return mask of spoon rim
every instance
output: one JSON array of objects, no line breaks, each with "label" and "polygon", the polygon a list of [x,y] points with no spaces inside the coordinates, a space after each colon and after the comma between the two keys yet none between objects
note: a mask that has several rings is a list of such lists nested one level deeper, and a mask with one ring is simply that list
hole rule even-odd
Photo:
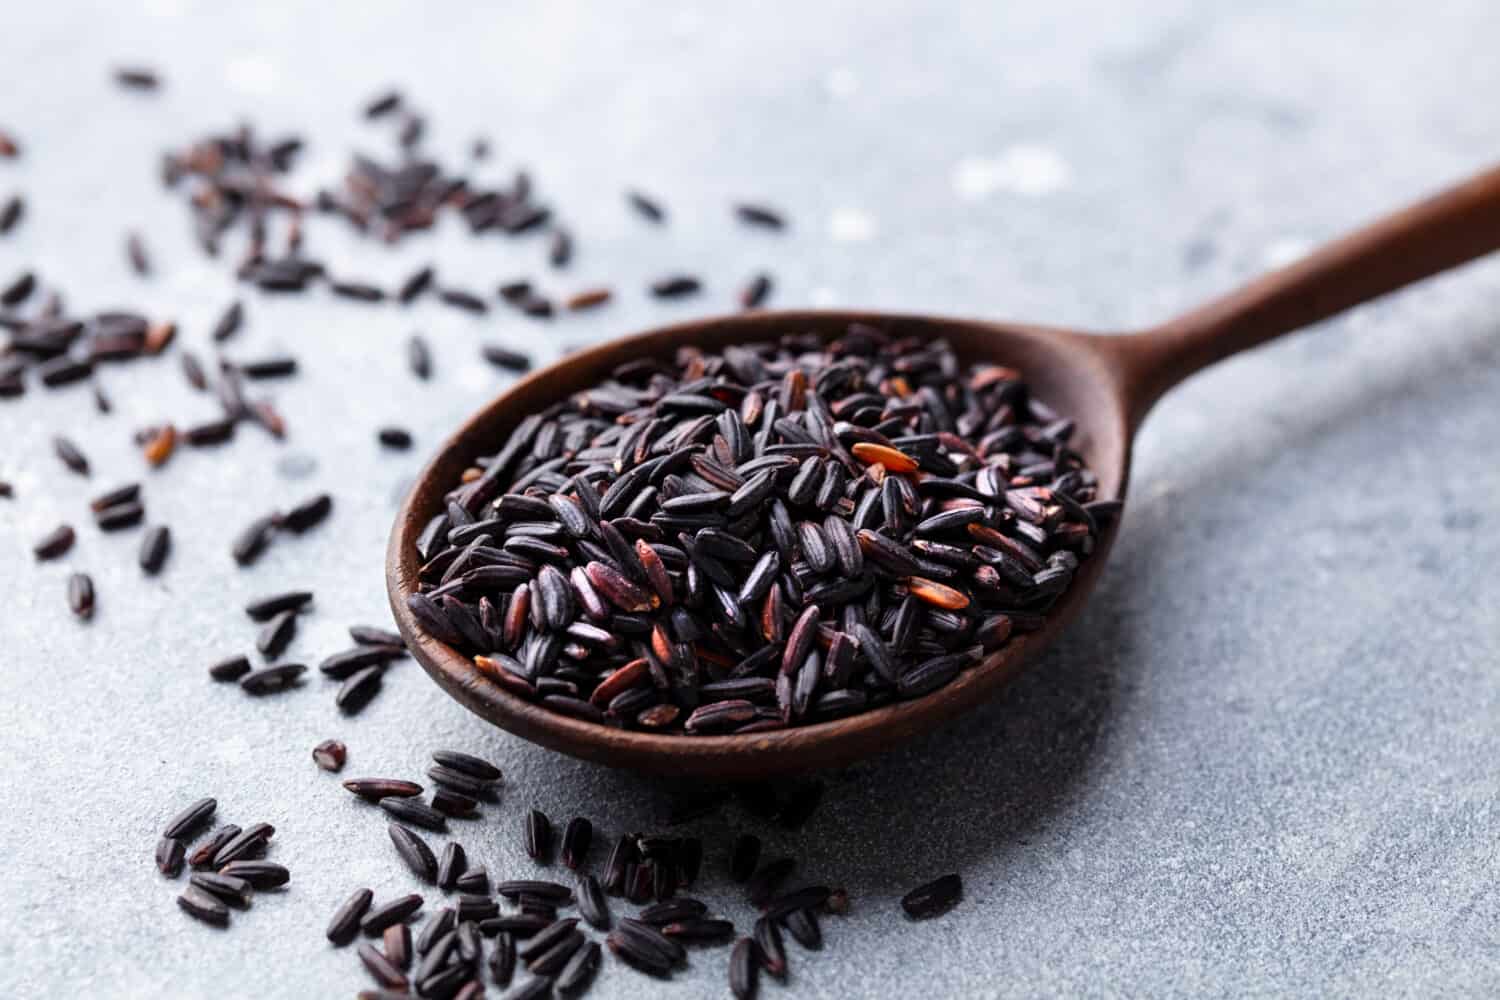
[{"label": "spoon rim", "polygon": [[[981,703],[1049,645],[1075,617],[1094,588],[1117,535],[1118,516],[1099,526],[1092,554],[1082,562],[1068,589],[1047,612],[1039,630],[1013,634],[1003,645],[933,692],[836,718],[759,733],[699,735],[627,729],[576,718],[512,693],[483,675],[469,657],[424,632],[405,602],[417,583],[416,538],[457,479],[457,470],[503,444],[504,437],[529,410],[556,402],[583,387],[626,357],[660,356],[687,343],[718,350],[729,344],[762,340],[797,326],[827,335],[856,321],[897,329],[927,326],[995,331],[1032,340],[1052,340],[1051,349],[1062,350],[1059,339],[1098,342],[1104,339],[1065,330],[953,318],[836,310],[767,311],[702,318],[612,338],[560,358],[514,382],[475,411],[435,450],[401,501],[387,546],[386,583],[392,614],[412,656],[434,680],[465,707],[502,729],[545,747],[610,766],[683,776],[758,777],[842,764],[891,747],[930,730]],[[1122,442],[1117,488],[1106,499],[1123,499],[1129,475],[1129,433],[1120,407],[1111,414]],[[1080,369],[1108,361],[1087,347],[1077,355]],[[517,405],[535,394],[545,398],[535,407]]]}]

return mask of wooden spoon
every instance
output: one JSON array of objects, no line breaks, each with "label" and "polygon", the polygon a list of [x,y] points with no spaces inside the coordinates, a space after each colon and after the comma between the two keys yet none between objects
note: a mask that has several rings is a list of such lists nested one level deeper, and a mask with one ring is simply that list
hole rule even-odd
[{"label": "wooden spoon", "polygon": [[621,362],[646,356],[667,356],[685,344],[712,351],[789,332],[840,335],[852,321],[923,337],[946,338],[964,360],[986,360],[1019,368],[1042,399],[1078,423],[1072,443],[1099,477],[1099,498],[1125,497],[1133,435],[1151,407],[1166,391],[1205,366],[1500,247],[1500,168],[1494,168],[1450,190],[1377,221],[1288,266],[1159,327],[1128,335],[1102,336],[1043,326],[852,312],[748,313],[679,325],[611,341],[574,354],[520,381],[481,410],[442,445],[400,508],[388,548],[387,585],[394,617],[413,654],[434,679],[469,709],[507,730],[549,748],[612,766],[680,776],[741,779],[844,764],[922,734],[980,703],[1053,641],[1082,607],[1104,567],[1117,529],[1111,523],[1040,631],[1022,634],[933,694],[832,721],[749,736],[685,736],[617,729],[564,716],[510,694],[482,676],[469,659],[420,630],[405,602],[418,582],[417,537],[474,457],[495,452],[522,417],[601,380]]}]

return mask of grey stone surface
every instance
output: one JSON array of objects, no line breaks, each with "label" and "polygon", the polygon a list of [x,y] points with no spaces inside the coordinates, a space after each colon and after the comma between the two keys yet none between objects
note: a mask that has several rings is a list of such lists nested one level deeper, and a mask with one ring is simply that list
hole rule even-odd
[{"label": "grey stone surface", "polygon": [[[368,982],[351,951],[328,948],[321,931],[337,902],[361,884],[383,897],[410,890],[379,817],[311,765],[308,750],[331,734],[349,742],[349,774],[417,774],[436,745],[473,749],[506,767],[504,806],[457,834],[493,872],[526,873],[516,834],[525,807],[592,816],[605,833],[648,826],[660,784],[559,758],[486,727],[406,663],[359,718],[339,718],[327,683],[256,702],[204,679],[207,662],[252,645],[244,599],[295,584],[319,595],[290,655],[313,660],[339,647],[348,623],[383,620],[382,551],[396,496],[428,446],[500,385],[474,354],[483,337],[551,356],[566,346],[726,306],[741,276],[763,265],[779,275],[779,304],[854,304],[1125,329],[1166,317],[1374,213],[1489,163],[1500,145],[1495,5],[1150,3],[924,4],[215,4],[196,0],[10,6],[0,38],[8,94],[0,120],[26,141],[24,159],[0,163],[0,193],[25,190],[31,214],[0,246],[0,277],[33,265],[82,309],[138,301],[180,317],[184,344],[200,350],[233,282],[191,247],[182,207],[154,181],[158,151],[239,118],[316,137],[298,177],[332,179],[352,146],[380,148],[352,111],[387,81],[401,83],[433,117],[434,143],[456,151],[478,132],[496,140],[495,171],[526,163],[580,234],[580,257],[559,288],[607,277],[630,289],[668,267],[701,269],[712,288],[699,302],[661,308],[634,291],[600,315],[541,327],[510,318],[249,297],[249,323],[233,354],[295,348],[305,371],[274,391],[294,430],[283,446],[248,432],[220,455],[186,454],[148,474],[128,442],[134,426],[208,414],[165,361],[105,373],[118,412],[98,417],[78,390],[0,403],[0,473],[18,492],[0,505],[0,753],[8,794],[0,829],[0,996],[283,997],[350,995]],[[825,806],[800,835],[764,830],[770,851],[797,853],[807,876],[850,888],[853,914],[827,921],[824,953],[795,956],[791,996],[1493,996],[1500,988],[1497,774],[1500,751],[1499,265],[1488,261],[1220,367],[1173,394],[1146,424],[1121,541],[1095,601],[1054,652],[1002,697],[939,735],[830,777]],[[293,881],[217,932],[188,921],[150,862],[155,833],[178,806],[215,793],[223,819],[271,821]],[[322,224],[310,236],[319,253],[386,282],[433,258],[452,279],[479,286],[539,267],[536,244],[470,241],[452,225],[390,253]],[[160,580],[142,584],[133,563],[137,533],[101,537],[86,521],[88,492],[142,477],[151,520],[172,523],[177,549]],[[229,560],[226,535],[255,515],[324,488],[338,497],[332,522],[241,572]],[[672,983],[653,983],[608,963],[592,997],[724,995],[725,950],[702,950]],[[967,899],[944,920],[909,926],[895,904],[906,887],[951,869],[963,874]],[[710,846],[710,895],[746,927],[752,914],[722,882],[720,844],[746,821],[734,810],[696,826]],[[796,222],[782,238],[736,229],[725,208],[738,195],[782,204]],[[155,100],[116,92],[106,69],[132,59],[162,67],[169,85]],[[415,327],[435,342],[439,377],[427,386],[406,376],[397,345]],[[65,561],[35,567],[29,545],[61,518],[80,525],[80,545]],[[62,597],[67,572],[94,573],[101,603],[92,625],[71,622]],[[61,470],[46,442],[61,427],[82,442],[97,466],[88,485]],[[650,232],[620,206],[627,183],[663,194],[671,226]],[[147,232],[160,273],[145,285],[128,276],[119,242],[127,226]],[[394,420],[415,430],[417,453],[380,454],[372,428]]]}]

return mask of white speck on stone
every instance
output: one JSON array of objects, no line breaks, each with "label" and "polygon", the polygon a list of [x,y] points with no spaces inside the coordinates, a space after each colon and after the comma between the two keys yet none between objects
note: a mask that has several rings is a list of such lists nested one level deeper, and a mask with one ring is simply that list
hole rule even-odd
[{"label": "white speck on stone", "polygon": [[815,307],[824,308],[836,305],[840,300],[840,296],[837,291],[825,286],[813,289],[810,294],[810,302]]},{"label": "white speck on stone", "polygon": [[962,200],[977,201],[998,191],[1032,197],[1038,197],[1066,189],[1071,186],[1073,175],[1070,165],[1059,153],[1049,147],[1030,144],[1016,144],[994,157],[966,156],[955,164],[952,174],[952,189]]},{"label": "white speck on stone", "polygon": [[280,72],[277,66],[258,52],[234,57],[227,62],[225,69],[225,81],[230,88],[245,94],[264,95],[272,93],[280,82]]},{"label": "white speck on stone", "polygon": [[825,86],[829,96],[838,99],[847,99],[854,96],[859,91],[859,80],[854,71],[846,67],[838,67],[829,71],[825,78]]},{"label": "white speck on stone", "polygon": [[828,222],[828,234],[833,241],[846,243],[864,242],[873,238],[877,231],[877,223],[874,217],[858,209],[845,208],[836,210],[830,215]]},{"label": "white speck on stone", "polygon": [[1300,259],[1308,253],[1310,246],[1306,240],[1294,237],[1290,237],[1277,240],[1268,246],[1264,252],[1263,259],[1266,266],[1276,268],[1288,265]]}]

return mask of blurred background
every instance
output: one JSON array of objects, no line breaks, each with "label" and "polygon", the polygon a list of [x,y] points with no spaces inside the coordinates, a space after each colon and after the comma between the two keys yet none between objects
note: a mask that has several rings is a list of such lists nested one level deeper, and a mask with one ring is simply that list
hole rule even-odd
[{"label": "blurred background", "polygon": [[[510,379],[477,353],[490,342],[548,361],[572,346],[736,306],[737,289],[756,271],[775,276],[771,307],[866,307],[1128,330],[1165,319],[1380,213],[1494,163],[1500,145],[1493,3],[791,3],[219,4],[181,0],[12,6],[0,42],[9,90],[0,118],[23,152],[0,162],[0,200],[23,194],[26,214],[0,242],[0,283],[29,268],[80,312],[127,305],[178,320],[180,345],[212,358],[209,330],[232,298],[244,299],[246,325],[226,354],[297,354],[297,379],[270,388],[290,428],[284,443],[247,430],[221,452],[183,454],[149,477],[130,436],[137,427],[211,413],[165,358],[106,372],[114,413],[96,414],[83,388],[0,401],[0,475],[17,493],[0,504],[0,571],[10,586],[1,626],[0,753],[18,805],[0,819],[0,995],[345,996],[368,984],[352,953],[328,948],[321,929],[350,888],[368,883],[382,897],[413,890],[374,819],[306,760],[311,745],[335,734],[350,744],[350,773],[411,773],[445,743],[494,758],[508,773],[505,809],[463,836],[494,873],[521,869],[516,827],[525,806],[591,817],[603,832],[648,828],[666,787],[552,756],[471,718],[408,663],[358,718],[341,718],[324,681],[254,703],[203,678],[206,664],[251,646],[246,599],[297,586],[319,595],[290,656],[316,663],[355,621],[386,621],[381,569],[391,514],[426,452]],[[811,877],[849,887],[854,912],[825,922],[825,951],[798,958],[787,996],[1485,996],[1500,988],[1496,757],[1500,754],[1500,470],[1492,430],[1500,375],[1500,264],[1487,260],[1215,369],[1172,394],[1145,425],[1121,538],[1099,594],[1065,640],[1003,697],[942,734],[830,776],[821,810],[801,832],[763,832]],[[183,195],[160,184],[161,155],[241,124],[306,140],[286,187],[305,194],[340,183],[354,152],[394,158],[396,125],[362,120],[364,104],[394,86],[426,118],[425,153],[464,165],[476,137],[492,149],[469,173],[500,185],[522,167],[577,241],[566,270],[548,268],[545,238],[474,238],[454,218],[389,248],[330,218],[308,221],[307,252],[387,288],[430,261],[450,284],[482,290],[526,276],[557,296],[608,283],[616,299],[600,311],[539,322],[497,307],[480,318],[425,301],[408,308],[259,293],[234,281],[240,234],[215,261],[197,247]],[[221,815],[272,821],[294,884],[216,934],[183,918],[148,855],[164,818],[201,793],[219,796]],[[142,581],[130,537],[102,536],[86,523],[88,494],[144,477],[151,519],[173,525],[175,554],[159,580]],[[237,571],[228,538],[257,515],[323,489],[336,497],[330,524]],[[607,966],[592,997],[725,995],[724,953],[702,952],[669,984]],[[964,875],[966,901],[943,920],[913,926],[895,904],[904,890],[950,870]],[[80,524],[80,543],[64,562],[34,566],[30,546],[61,519]],[[79,626],[62,600],[66,574],[84,568],[100,589],[95,621]],[[775,205],[790,222],[781,234],[736,225],[729,206],[744,199]],[[50,454],[57,432],[83,444],[96,468],[86,488]],[[701,275],[703,294],[663,304],[644,286],[673,270]],[[417,330],[433,345],[434,379],[411,378],[403,344]],[[734,812],[699,823],[712,860],[745,818]],[[121,90],[111,72],[139,64],[161,75],[157,92]],[[624,202],[635,187],[668,208],[666,226],[648,226]],[[133,230],[151,247],[152,275],[133,275],[122,245]],[[395,422],[416,437],[410,453],[381,451],[373,429]]]}]

